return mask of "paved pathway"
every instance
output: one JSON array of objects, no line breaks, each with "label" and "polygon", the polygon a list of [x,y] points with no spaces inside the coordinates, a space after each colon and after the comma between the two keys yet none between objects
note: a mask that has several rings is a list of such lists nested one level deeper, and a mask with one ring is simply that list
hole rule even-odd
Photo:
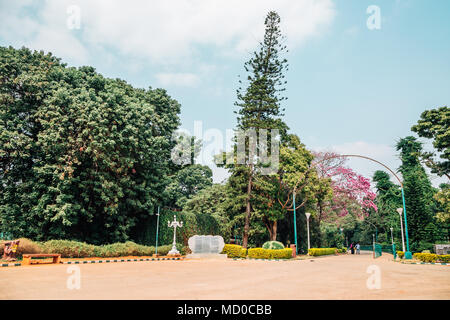
[{"label": "paved pathway", "polygon": [[[408,265],[389,261],[393,257],[383,253],[382,257],[374,260],[370,254],[330,256],[307,260],[285,261],[204,261],[165,261],[78,265],[81,273],[81,288],[69,290],[66,282],[70,276],[66,271],[73,265],[49,265],[0,268],[0,299],[351,299],[450,299],[450,266],[432,265]],[[368,289],[366,283],[371,274],[367,273],[367,268],[372,265],[377,266],[381,273],[381,289]]]}]

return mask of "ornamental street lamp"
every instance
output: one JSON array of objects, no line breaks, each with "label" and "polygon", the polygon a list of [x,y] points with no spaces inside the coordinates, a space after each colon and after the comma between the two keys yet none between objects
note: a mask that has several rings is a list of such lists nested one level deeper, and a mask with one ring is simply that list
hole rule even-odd
[{"label": "ornamental street lamp", "polygon": [[172,248],[168,253],[168,255],[178,255],[180,254],[176,247],[176,231],[177,227],[183,227],[183,222],[177,221],[176,219],[176,215],[174,215],[174,219],[172,222],[168,221],[168,227],[170,227],[174,228],[174,232]]},{"label": "ornamental street lamp", "polygon": [[403,208],[398,208],[397,211],[399,213],[401,226],[401,230],[402,246],[403,252],[405,252],[405,246],[404,235],[403,226],[403,222],[402,218]]},{"label": "ornamental street lamp", "polygon": [[308,252],[310,248],[310,239],[309,224],[309,218],[311,214],[309,212],[305,212],[305,213],[307,220],[307,234],[308,248]]}]

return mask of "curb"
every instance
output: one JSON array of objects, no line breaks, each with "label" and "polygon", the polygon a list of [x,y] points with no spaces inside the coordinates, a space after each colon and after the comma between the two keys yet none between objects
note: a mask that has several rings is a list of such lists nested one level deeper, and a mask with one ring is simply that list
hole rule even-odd
[{"label": "curb", "polygon": [[19,263],[15,263],[3,264],[2,262],[1,267],[8,267],[21,266],[21,264]]},{"label": "curb", "polygon": [[177,258],[155,258],[135,259],[118,259],[98,260],[94,260],[74,261],[69,261],[61,262],[61,264],[83,264],[100,263],[121,262],[125,262],[146,261],[152,261],[173,260],[185,260],[177,256]]},{"label": "curb", "polygon": [[265,261],[292,261],[294,260],[288,259],[265,259],[249,258],[232,258],[232,260],[248,260]]},{"label": "curb", "polygon": [[410,263],[406,262],[400,262],[403,264],[409,264],[424,265],[450,265],[450,263],[427,263],[423,262],[419,263],[413,262]]}]

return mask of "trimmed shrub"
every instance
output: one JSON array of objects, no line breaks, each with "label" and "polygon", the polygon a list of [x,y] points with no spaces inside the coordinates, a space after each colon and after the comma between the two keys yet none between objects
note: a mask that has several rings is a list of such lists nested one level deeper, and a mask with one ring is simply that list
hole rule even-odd
[{"label": "trimmed shrub", "polygon": [[425,253],[414,253],[413,256],[414,259],[422,261],[422,262],[433,263],[437,261],[439,257],[437,254]]},{"label": "trimmed shrub", "polygon": [[232,244],[225,244],[225,245],[222,251],[222,254],[227,254],[227,257],[230,258],[245,258],[247,255],[247,250],[243,248],[241,247],[243,246]]},{"label": "trimmed shrub", "polygon": [[249,258],[258,259],[287,259],[292,258],[292,248],[276,249],[275,249],[253,248],[252,249],[248,249],[248,256]]},{"label": "trimmed shrub", "polygon": [[[44,242],[38,243],[25,238],[21,238],[16,256],[20,257],[25,253],[50,253],[61,254],[61,258],[81,258],[96,257],[103,258],[129,256],[152,256],[155,252],[155,247],[137,244],[131,241],[128,241],[124,243],[116,243],[99,246],[89,244],[70,240],[51,240]],[[171,250],[172,245],[158,246],[158,254],[165,255]],[[184,255],[189,251],[189,247],[185,247],[181,244],[177,244],[177,249]],[[1,254],[3,251],[5,245],[1,241],[0,246]]]},{"label": "trimmed shrub", "polygon": [[276,249],[280,250],[285,248],[285,245],[284,247],[283,243],[276,241],[268,241],[264,243],[262,247],[264,249]]},{"label": "trimmed shrub", "polygon": [[402,251],[398,251],[396,252],[398,257],[401,259],[405,258],[404,257],[404,252]]},{"label": "trimmed shrub", "polygon": [[41,244],[42,248],[42,253],[48,253],[61,254],[61,257],[66,258],[77,258],[92,257],[96,256],[96,246],[87,244],[86,243],[68,240],[49,240]]},{"label": "trimmed shrub", "polygon": [[443,262],[444,263],[450,263],[450,255],[439,255],[438,257],[439,261]]},{"label": "trimmed shrub", "polygon": [[270,250],[271,252],[271,258],[274,259],[288,259],[292,258],[292,256],[293,250],[290,248],[286,248],[282,249]]},{"label": "trimmed shrub", "polygon": [[258,259],[270,259],[271,257],[271,255],[269,249],[257,248],[250,248],[252,249],[248,249],[248,256],[249,258]]},{"label": "trimmed shrub", "polygon": [[158,255],[163,255],[161,256],[167,255],[170,250],[172,249],[172,245],[164,245],[162,246],[158,246]]},{"label": "trimmed shrub", "polygon": [[308,250],[308,255],[313,256],[330,255],[335,254],[339,251],[338,250],[337,248],[312,248]]}]

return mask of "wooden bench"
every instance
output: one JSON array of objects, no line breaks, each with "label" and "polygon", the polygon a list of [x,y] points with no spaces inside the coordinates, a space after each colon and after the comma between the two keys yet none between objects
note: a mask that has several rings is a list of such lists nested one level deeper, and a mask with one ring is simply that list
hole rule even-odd
[{"label": "wooden bench", "polygon": [[61,254],[23,254],[22,266],[23,265],[31,265],[32,263],[32,258],[53,258],[53,263],[59,264],[61,261]]}]

